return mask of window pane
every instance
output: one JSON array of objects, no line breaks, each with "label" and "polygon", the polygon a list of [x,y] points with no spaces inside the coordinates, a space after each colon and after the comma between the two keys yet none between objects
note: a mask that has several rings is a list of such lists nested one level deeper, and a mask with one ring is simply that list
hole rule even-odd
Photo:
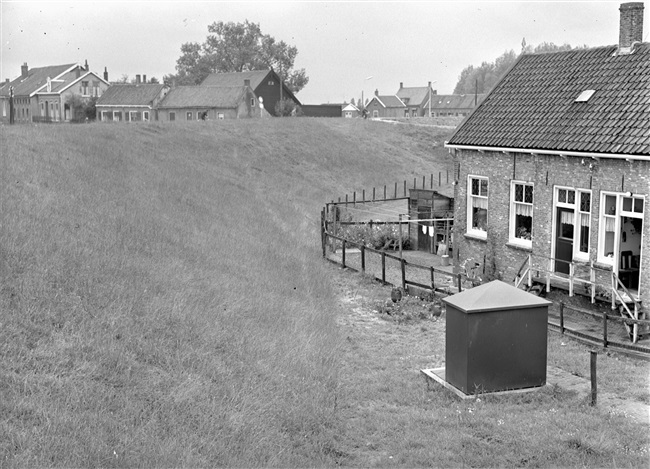
[{"label": "window pane", "polygon": [[532,240],[532,216],[518,215],[515,216],[515,237],[520,239],[527,240]]},{"label": "window pane", "polygon": [[643,213],[644,209],[644,199],[639,198],[635,198],[637,199],[634,199],[634,210],[632,210],[636,213]]},{"label": "window pane", "polygon": [[580,211],[585,212],[590,212],[590,193],[587,193],[583,192],[581,193],[580,194]]},{"label": "window pane", "polygon": [[482,179],[480,183],[480,195],[486,197],[488,196],[488,180]]},{"label": "window pane", "polygon": [[523,202],[523,185],[519,184],[515,184],[515,196],[514,200],[517,202]]},{"label": "window pane", "polygon": [[523,200],[527,203],[533,203],[533,187],[531,186],[525,186],[525,200]]},{"label": "window pane", "polygon": [[558,194],[558,202],[562,203],[566,203],[567,197],[567,193],[566,189],[559,189]]},{"label": "window pane", "polygon": [[632,210],[632,205],[633,199],[629,197],[624,197],[623,200],[623,210],[626,211],[631,212]]},{"label": "window pane", "polygon": [[569,204],[574,204],[575,202],[575,191],[571,190],[569,191],[567,191],[567,200]]},{"label": "window pane", "polygon": [[477,179],[472,178],[471,181],[471,194],[474,195],[478,195],[479,193],[479,180]]},{"label": "window pane", "polygon": [[590,230],[589,223],[590,216],[587,214],[580,214],[579,251],[581,252],[588,253],[589,243],[589,234]]},{"label": "window pane", "polygon": [[616,196],[610,195],[606,195],[605,198],[605,214],[615,215],[616,213]]}]

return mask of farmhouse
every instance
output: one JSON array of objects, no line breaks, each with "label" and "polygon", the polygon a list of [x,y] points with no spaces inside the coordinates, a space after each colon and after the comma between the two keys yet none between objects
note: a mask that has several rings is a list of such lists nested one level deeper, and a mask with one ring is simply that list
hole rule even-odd
[{"label": "farmhouse", "polygon": [[168,85],[149,83],[137,83],[135,84],[119,84],[111,85],[97,101],[96,106],[97,120],[102,122],[119,121],[133,122],[142,121],[157,120],[157,107],[160,102],[169,91]]},{"label": "farmhouse", "polygon": [[430,108],[429,103],[432,97],[435,99],[436,91],[432,89],[430,81],[426,87],[404,87],[402,82],[400,82],[400,87],[396,95],[405,105],[407,109],[404,110],[404,117],[421,117],[429,114]]},{"label": "farmhouse", "polygon": [[13,119],[15,123],[40,122],[68,122],[86,117],[74,114],[74,101],[86,101],[100,97],[109,85],[106,68],[103,77],[90,71],[86,60],[85,65],[75,64],[68,64],[42,67],[29,69],[26,62],[21,67],[21,75],[12,81],[6,81],[4,86],[0,90],[0,105],[2,109],[1,122],[10,122],[10,98],[13,98]]},{"label": "farmhouse", "polygon": [[524,54],[455,132],[446,145],[453,156],[455,176],[455,259],[460,264],[471,258],[483,261],[486,276],[512,282],[522,267],[532,273],[532,277],[577,292],[612,300],[612,304],[650,302],[650,55],[650,43],[642,43],[643,2],[620,5],[620,39],[617,45],[544,54]]},{"label": "farmhouse", "polygon": [[366,109],[371,117],[376,118],[380,118],[391,117],[395,118],[400,117],[404,117],[409,112],[408,108],[400,98],[395,95],[379,95],[379,91],[375,89],[375,94],[369,103],[366,105]]},{"label": "farmhouse", "polygon": [[189,120],[216,120],[260,117],[264,111],[259,106],[259,101],[247,81],[243,86],[222,87],[212,86],[183,86],[172,88],[161,101],[157,108],[158,119],[164,121]]},{"label": "farmhouse", "polygon": [[481,94],[469,95],[455,95],[434,95],[431,104],[431,117],[435,117],[456,116],[465,117],[470,114],[473,109],[482,101],[485,95]]},{"label": "farmhouse", "polygon": [[275,71],[271,70],[262,70],[258,71],[252,71],[225,73],[214,73],[207,76],[199,86],[231,88],[239,86],[247,79],[255,95],[260,98],[267,113],[272,116],[276,115],[275,108],[277,102],[281,100],[291,100],[297,105],[302,105],[291,91],[283,82]]}]

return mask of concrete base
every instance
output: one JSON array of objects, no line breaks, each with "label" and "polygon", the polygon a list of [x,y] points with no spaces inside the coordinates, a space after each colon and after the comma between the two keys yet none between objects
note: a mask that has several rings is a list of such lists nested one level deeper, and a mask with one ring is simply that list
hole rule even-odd
[{"label": "concrete base", "polygon": [[431,380],[438,383],[458,396],[463,399],[474,399],[482,395],[504,395],[522,393],[536,391],[541,389],[546,385],[520,389],[509,390],[490,392],[483,392],[476,394],[466,394],[445,380],[445,367],[440,368],[419,370],[424,375],[428,382]]}]

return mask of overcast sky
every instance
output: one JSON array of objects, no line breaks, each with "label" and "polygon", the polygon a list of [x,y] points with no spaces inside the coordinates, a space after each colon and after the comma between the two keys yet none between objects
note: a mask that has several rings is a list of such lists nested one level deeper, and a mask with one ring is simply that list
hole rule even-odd
[{"label": "overcast sky", "polygon": [[[174,72],[181,45],[187,42],[204,42],[208,34],[207,25],[218,21],[259,23],[262,32],[299,48],[294,68],[305,68],[310,83],[296,96],[305,104],[338,103],[360,97],[363,89],[366,98],[377,88],[381,94],[396,94],[401,81],[406,86],[426,86],[430,80],[439,94],[451,94],[463,67],[493,61],[507,50],[520,51],[523,37],[531,45],[547,42],[595,47],[618,43],[619,7],[622,1],[522,2],[456,1],[452,2],[304,1],[163,1],[59,1],[1,0],[2,51],[0,77],[13,79],[20,75],[20,66],[26,62],[30,68],[87,61],[92,71],[101,72],[107,67],[110,80],[138,74],[159,78]],[[650,31],[649,4],[645,9],[644,41]]]}]

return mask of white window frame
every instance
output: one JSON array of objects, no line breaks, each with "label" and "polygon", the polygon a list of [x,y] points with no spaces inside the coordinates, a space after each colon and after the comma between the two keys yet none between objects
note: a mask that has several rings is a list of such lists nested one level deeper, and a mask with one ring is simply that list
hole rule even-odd
[{"label": "white window frame", "polygon": [[102,110],[100,115],[101,117],[101,121],[105,121],[109,120],[107,119],[108,113],[111,111]]},{"label": "white window frame", "polygon": [[113,121],[121,122],[123,117],[122,116],[122,112],[120,111],[113,111]]},{"label": "white window frame", "polygon": [[[487,239],[487,230],[489,215],[489,207],[488,203],[489,193],[489,178],[487,177],[474,175],[468,175],[467,186],[467,223],[466,234],[483,239]],[[481,205],[485,205],[485,209],[487,212],[485,230],[473,227],[474,223],[473,214],[473,210],[475,201]],[[478,193],[474,195],[473,186],[473,180],[478,180]],[[482,185],[481,181],[485,181],[487,185],[485,195],[481,194]]]},{"label": "white window frame", "polygon": [[379,117],[379,113],[378,110],[373,110],[373,118],[377,118]]},{"label": "white window frame", "polygon": [[[534,189],[534,185],[532,182],[512,180],[510,190],[510,205],[509,228],[509,243],[528,249],[532,249],[532,239],[533,235],[532,230],[534,226],[534,204],[535,200]],[[526,239],[516,236],[515,230],[516,222],[517,208],[519,205],[524,206],[530,206],[531,219],[531,228],[530,239]],[[517,185],[523,185],[523,195],[524,201],[515,201]],[[525,202],[525,197],[526,187],[531,187],[532,191],[532,203]]]},{"label": "white window frame", "polygon": [[174,111],[170,111],[168,117],[169,117],[169,121],[175,121],[176,119],[176,113]]},{"label": "white window frame", "polygon": [[[591,208],[593,205],[593,196],[591,190],[564,186],[555,186],[554,191],[554,205],[555,209],[559,207],[573,210],[574,216],[573,244],[572,259],[579,261],[589,261],[589,254],[591,246]],[[580,246],[582,220],[584,216],[588,217],[585,226],[589,227],[589,234],[587,237],[587,248],[586,252],[581,251]],[[582,202],[581,204],[583,194],[589,195],[589,211],[585,211],[581,210]],[[556,218],[557,210],[555,210],[554,215],[555,222],[553,234],[553,239],[556,240],[557,224],[562,222]],[[565,191],[565,200],[561,200],[560,195],[561,191]],[[573,192],[573,202],[569,201],[569,193]]]},{"label": "white window frame", "polygon": [[142,114],[143,121],[149,121],[149,111],[143,111]]},{"label": "white window frame", "polygon": [[81,93],[83,97],[88,97],[89,95],[89,82],[87,81],[82,81],[81,84]]},{"label": "white window frame", "polygon": [[186,114],[186,120],[191,121],[193,120],[193,113],[191,111],[187,111]]},{"label": "white window frame", "polygon": [[217,113],[217,119],[220,120],[224,120],[225,118],[225,117],[224,113]]},{"label": "white window frame", "polygon": [[[618,259],[619,255],[617,251],[620,247],[621,220],[623,217],[643,219],[646,208],[646,203],[645,196],[626,193],[606,191],[601,191],[599,217],[598,247],[597,250],[597,261],[602,264],[614,266],[616,272],[618,269],[613,260]],[[605,252],[605,244],[606,232],[611,232],[611,230],[605,230],[608,224],[613,230],[614,236],[611,256],[607,256],[608,252]],[[606,200],[608,196],[615,197],[614,213],[605,213],[607,209]],[[624,210],[624,199],[632,199],[632,211]],[[641,212],[634,211],[634,200],[642,200]]]}]

